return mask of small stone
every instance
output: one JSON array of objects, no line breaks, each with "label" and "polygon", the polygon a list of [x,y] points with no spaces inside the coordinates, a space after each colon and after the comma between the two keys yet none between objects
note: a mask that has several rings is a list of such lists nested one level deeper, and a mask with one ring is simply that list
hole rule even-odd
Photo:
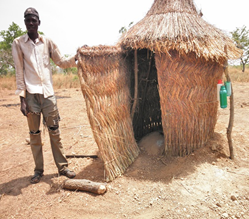
[{"label": "small stone", "polygon": [[238,199],[233,195],[232,194],[231,199],[232,201],[236,201]]},{"label": "small stone", "polygon": [[30,143],[30,140],[31,139],[27,138],[25,140],[29,146]]},{"label": "small stone", "polygon": [[223,213],[221,216],[221,218],[225,218],[224,219],[229,217],[230,216],[226,213]]},{"label": "small stone", "polygon": [[216,203],[216,206],[221,207],[222,207],[220,203]]},{"label": "small stone", "polygon": [[134,199],[137,201],[139,201],[139,197],[135,195]]}]

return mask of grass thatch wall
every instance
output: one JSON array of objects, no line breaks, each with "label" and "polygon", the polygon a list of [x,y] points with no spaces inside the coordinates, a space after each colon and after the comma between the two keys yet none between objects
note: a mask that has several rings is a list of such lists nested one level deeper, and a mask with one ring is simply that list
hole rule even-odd
[{"label": "grass thatch wall", "polygon": [[222,78],[223,70],[222,65],[212,61],[207,61],[203,58],[197,58],[195,53],[191,53],[187,55],[181,55],[175,50],[170,51],[170,55],[160,53],[156,53],[155,57],[158,76],[159,90],[161,105],[162,119],[162,123],[165,139],[165,151],[170,154],[183,156],[190,153],[205,144],[210,136],[214,133],[214,129],[217,119],[217,113],[218,105],[216,88],[218,79]]},{"label": "grass thatch wall", "polygon": [[138,155],[139,151],[136,141],[141,139],[144,135],[156,130],[163,130],[165,141],[165,152],[170,155],[176,155],[183,156],[189,154],[198,148],[203,146],[214,132],[217,116],[218,104],[216,87],[218,79],[222,77],[223,71],[223,67],[220,63],[210,60],[208,61],[204,58],[197,57],[195,53],[181,54],[175,50],[171,50],[168,54],[160,53],[154,53],[146,49],[138,50],[137,54],[138,74],[138,102],[133,119],[131,113],[133,99],[135,91],[134,74],[135,74],[134,67],[135,63],[134,50],[126,53],[120,47],[102,46],[97,47],[83,47],[78,50],[78,72],[82,91],[86,101],[88,115],[94,136],[104,163],[106,176],[106,180],[109,181],[122,174]]},{"label": "grass thatch wall", "polygon": [[129,79],[130,75],[127,66],[124,55],[120,48],[108,46],[90,47],[85,47],[78,49],[78,58],[79,62],[78,67],[78,72],[82,91],[86,101],[88,117],[90,122],[95,140],[99,148],[102,159],[104,161],[105,175],[106,181],[110,181],[122,174],[138,155],[139,149],[135,141],[130,113],[130,92]]}]

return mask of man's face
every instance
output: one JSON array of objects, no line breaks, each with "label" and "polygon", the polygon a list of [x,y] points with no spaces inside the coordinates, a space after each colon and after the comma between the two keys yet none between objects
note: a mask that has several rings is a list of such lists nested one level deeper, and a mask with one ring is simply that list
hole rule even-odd
[{"label": "man's face", "polygon": [[26,16],[24,21],[25,21],[26,28],[28,32],[28,33],[32,34],[33,33],[37,33],[38,31],[38,27],[40,24],[40,20],[38,19],[39,18],[33,15],[28,15]]}]

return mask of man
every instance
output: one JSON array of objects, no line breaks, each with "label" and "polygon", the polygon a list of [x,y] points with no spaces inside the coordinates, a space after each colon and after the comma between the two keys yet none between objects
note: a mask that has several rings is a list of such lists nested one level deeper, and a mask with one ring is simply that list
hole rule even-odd
[{"label": "man", "polygon": [[40,124],[41,114],[43,115],[43,119],[48,129],[53,156],[60,175],[64,175],[70,178],[74,178],[76,174],[67,168],[68,163],[64,154],[63,147],[61,141],[59,127],[59,114],[52,84],[52,75],[50,63],[50,57],[54,62],[54,63],[62,68],[76,67],[75,57],[67,59],[62,56],[53,41],[48,38],[38,34],[38,27],[40,24],[39,15],[36,9],[32,8],[28,8],[24,14],[26,28],[28,33],[15,39],[12,46],[12,53],[15,65],[16,73],[16,79],[17,87],[16,94],[20,95],[21,107],[21,111],[27,118],[30,134],[30,143],[35,165],[34,174],[30,182],[33,183],[38,183],[43,175],[44,170],[42,146]]}]

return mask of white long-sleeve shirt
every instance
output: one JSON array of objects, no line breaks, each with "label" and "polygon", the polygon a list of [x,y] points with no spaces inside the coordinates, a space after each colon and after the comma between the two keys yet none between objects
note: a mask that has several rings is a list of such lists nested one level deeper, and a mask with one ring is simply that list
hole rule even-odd
[{"label": "white long-sleeve shirt", "polygon": [[44,94],[44,98],[54,95],[52,80],[52,72],[50,64],[50,57],[54,62],[55,64],[62,68],[68,68],[77,66],[75,62],[75,57],[67,58],[63,57],[55,43],[50,39],[44,36],[39,36],[35,42],[35,43],[29,38],[28,33],[24,35],[19,37],[14,40],[12,46],[12,53],[15,65],[16,73],[16,81],[17,87],[16,94],[25,97],[26,95],[26,89],[29,93],[33,93]]}]

